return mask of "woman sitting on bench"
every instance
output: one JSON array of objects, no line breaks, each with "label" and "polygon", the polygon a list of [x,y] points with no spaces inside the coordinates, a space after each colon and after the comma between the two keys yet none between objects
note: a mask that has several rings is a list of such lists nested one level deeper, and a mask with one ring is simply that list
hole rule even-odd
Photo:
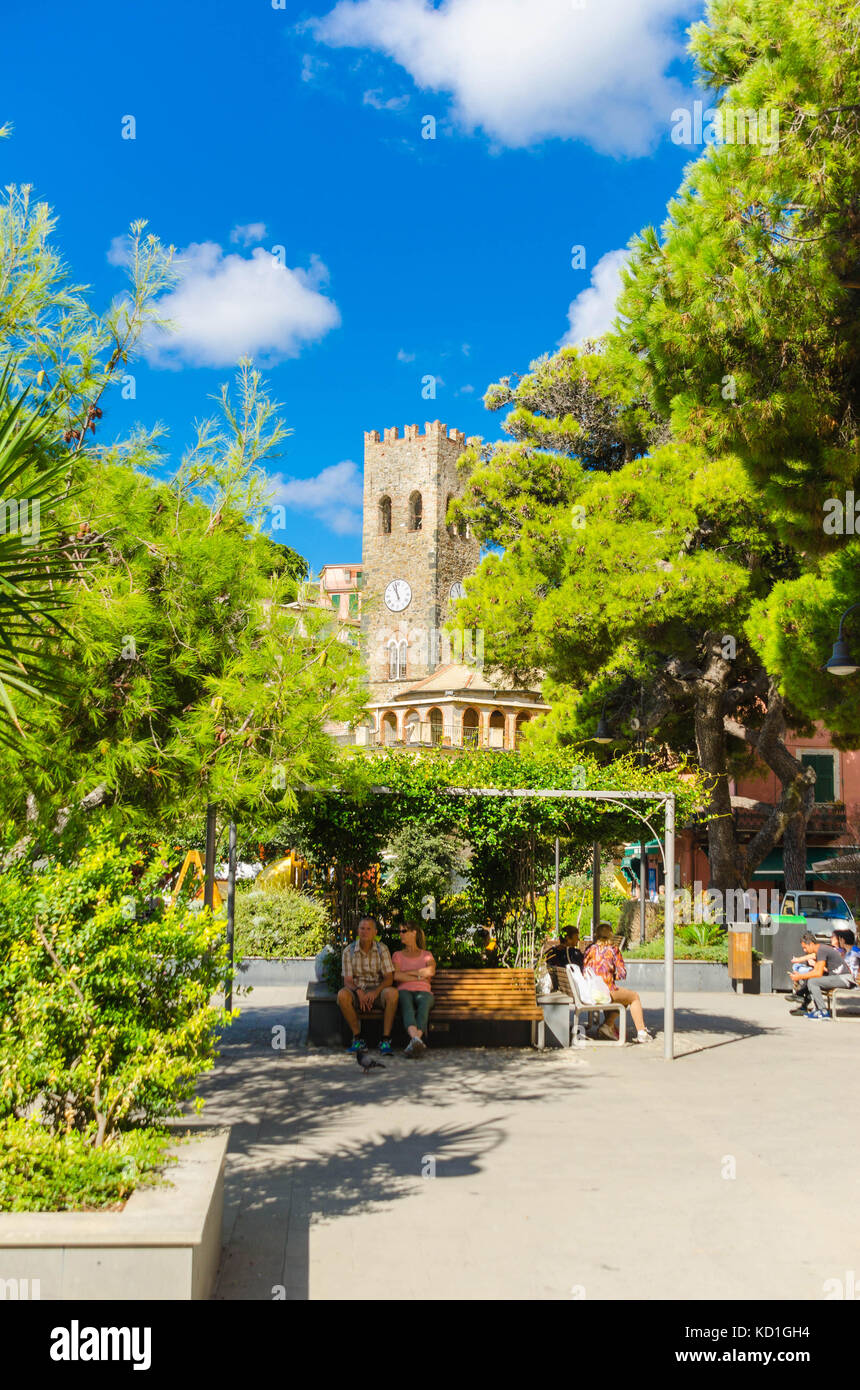
[{"label": "woman sitting on bench", "polygon": [[[612,941],[613,929],[610,923],[602,920],[598,925],[593,943],[587,949],[584,959],[584,969],[592,968],[608,987],[612,1000],[627,1006],[637,1029],[636,1041],[640,1043],[651,1042],[653,1037],[646,1028],[640,998],[637,992],[617,987],[617,980],[626,978],[626,968],[620,951]],[[614,1026],[607,1019],[599,1030],[599,1034],[608,1039],[618,1040],[617,1020]]]},{"label": "woman sitting on bench", "polygon": [[425,936],[422,928],[414,923],[405,923],[400,929],[401,949],[393,953],[394,979],[398,991],[402,1018],[410,1039],[403,1053],[410,1057],[420,1056],[426,1049],[424,1038],[434,1000],[430,983],[437,967],[433,955],[425,949]]}]

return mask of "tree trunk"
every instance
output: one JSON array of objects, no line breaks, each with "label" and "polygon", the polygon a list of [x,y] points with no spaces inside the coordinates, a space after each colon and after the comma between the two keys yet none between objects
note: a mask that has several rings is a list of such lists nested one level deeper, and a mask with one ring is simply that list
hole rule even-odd
[{"label": "tree trunk", "polygon": [[790,819],[783,835],[784,890],[806,888],[806,836],[808,820],[814,804],[814,785],[806,784],[801,793],[801,807]]}]

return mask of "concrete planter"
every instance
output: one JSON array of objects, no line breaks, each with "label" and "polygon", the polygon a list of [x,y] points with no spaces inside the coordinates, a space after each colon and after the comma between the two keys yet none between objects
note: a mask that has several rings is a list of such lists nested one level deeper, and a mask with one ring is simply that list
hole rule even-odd
[{"label": "concrete planter", "polygon": [[[677,992],[732,992],[734,988],[726,963],[692,960],[676,960],[674,967],[674,987]],[[638,992],[662,992],[664,985],[664,964],[662,960],[646,960],[626,959],[627,977],[623,985]],[[770,961],[753,961],[753,979],[739,983],[737,992],[752,993],[770,992],[772,987]]]},{"label": "concrete planter", "polygon": [[170,1149],[180,1160],[167,1171],[171,1186],[135,1190],[121,1211],[91,1212],[17,1212],[0,1214],[0,1276],[6,1297],[39,1298],[43,1300],[206,1300],[212,1292],[221,1252],[224,1162],[230,1134],[228,1130],[202,1135]]},{"label": "concrete planter", "polygon": [[277,958],[245,957],[237,962],[236,984],[254,987],[296,986],[308,984],[315,979],[315,958]]}]

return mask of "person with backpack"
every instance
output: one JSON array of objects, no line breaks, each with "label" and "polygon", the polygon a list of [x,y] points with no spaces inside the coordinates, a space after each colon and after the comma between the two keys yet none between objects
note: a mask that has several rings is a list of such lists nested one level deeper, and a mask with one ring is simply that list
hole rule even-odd
[{"label": "person with backpack", "polygon": [[[584,970],[592,969],[606,984],[612,1000],[628,1007],[637,1030],[636,1041],[641,1044],[653,1041],[653,1036],[646,1028],[640,997],[637,992],[618,986],[618,980],[626,979],[626,967],[619,947],[612,942],[613,928],[609,922],[601,921],[598,925],[594,940],[585,952],[584,961]],[[600,1036],[617,1042],[618,1036],[617,1027],[607,1020],[598,1031]]]}]

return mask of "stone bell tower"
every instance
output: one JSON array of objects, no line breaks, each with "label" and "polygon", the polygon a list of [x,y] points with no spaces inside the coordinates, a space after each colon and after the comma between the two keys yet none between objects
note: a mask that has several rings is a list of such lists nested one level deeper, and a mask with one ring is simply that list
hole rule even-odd
[{"label": "stone bell tower", "polygon": [[397,427],[365,433],[362,631],[372,699],[387,699],[437,669],[445,652],[438,635],[451,614],[453,587],[477,570],[481,543],[445,524],[449,502],[463,492],[455,463],[467,444],[464,434],[437,421],[426,425],[422,435],[416,425],[407,425],[401,438]]}]

